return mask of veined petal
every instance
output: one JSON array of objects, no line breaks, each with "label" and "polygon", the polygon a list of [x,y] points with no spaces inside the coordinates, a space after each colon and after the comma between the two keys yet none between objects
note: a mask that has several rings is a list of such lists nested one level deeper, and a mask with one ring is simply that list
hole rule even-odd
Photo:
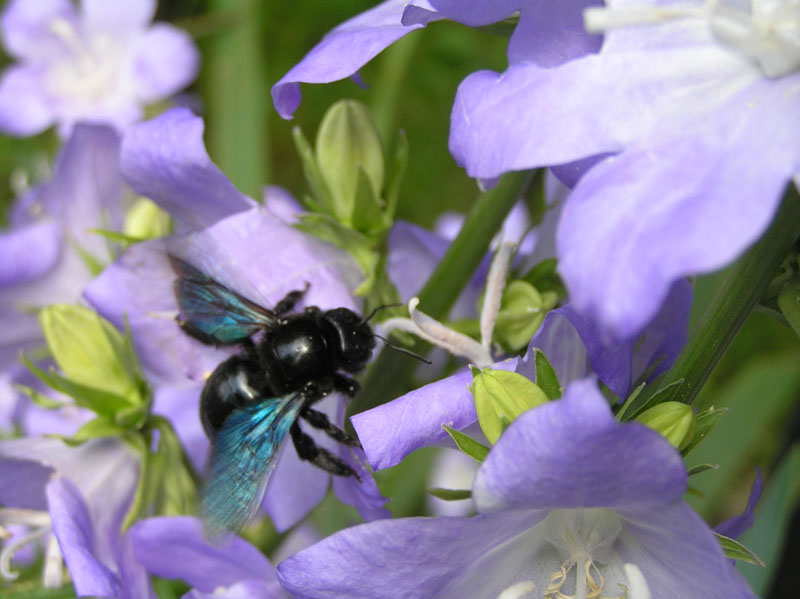
[{"label": "veined petal", "polygon": [[525,0],[496,0],[491,2],[455,0],[430,0],[431,6],[445,17],[469,26],[478,27],[492,24],[512,15],[526,4]]},{"label": "veined petal", "polygon": [[133,69],[136,80],[137,93],[144,102],[149,103],[171,96],[185,87],[195,79],[200,63],[199,51],[188,34],[182,30],[167,24],[159,23],[149,28],[145,34],[137,40]]},{"label": "veined petal", "polygon": [[[442,423],[461,431],[477,421],[474,400],[467,386],[472,382],[472,374],[468,371],[462,371],[454,375],[412,391],[386,404],[352,416],[351,421],[372,467],[377,470],[394,466],[413,450],[449,439],[442,427]],[[514,371],[518,359],[512,359],[494,364],[491,368]]]},{"label": "veined petal", "polygon": [[184,108],[174,108],[152,120],[132,126],[123,137],[121,156],[122,173],[135,191],[153,200],[177,219],[184,229],[208,226],[226,216],[251,208],[255,204],[239,192],[222,172],[211,162],[202,139],[204,126],[203,121]]},{"label": "veined petal", "polygon": [[[752,86],[728,102],[716,121],[694,132],[693,136],[642,144],[595,166],[577,185],[562,214],[557,236],[559,266],[577,311],[599,322],[607,339],[626,339],[638,333],[659,309],[674,282],[684,276],[711,272],[731,262],[762,234],[775,214],[785,187],[795,173],[800,172],[800,148],[790,132],[800,130],[800,74],[777,82],[764,81]],[[591,255],[592,267],[587,269],[587,257]]]},{"label": "veined petal", "polygon": [[343,23],[334,29],[297,64],[272,87],[272,96],[276,110],[283,118],[290,119],[301,101],[300,83],[325,83],[338,80],[353,75],[365,64],[391,44],[422,25],[403,26],[401,19],[408,0],[387,0],[381,4]]},{"label": "veined petal", "polygon": [[0,266],[0,290],[36,279],[42,276],[54,266],[61,252],[63,240],[60,226],[52,220],[47,220],[15,229],[0,234],[0,253],[4,258]]},{"label": "veined petal", "polygon": [[750,599],[754,596],[734,569],[732,563],[724,557],[722,549],[705,522],[681,500],[664,505],[647,508],[618,510],[626,534],[620,536],[615,546],[623,562],[635,564],[641,571],[654,599],[668,599],[672,597],[702,597],[710,599]]},{"label": "veined petal", "polygon": [[599,392],[593,379],[572,382],[561,400],[554,401],[524,413],[505,431],[484,462],[476,477],[473,487],[473,498],[479,511],[484,513],[507,509],[543,509],[588,507],[633,508],[663,505],[680,498],[686,487],[687,476],[681,457],[669,443],[657,433],[637,424],[621,424],[615,421],[606,401]]},{"label": "veined petal", "polygon": [[23,137],[38,133],[46,129],[54,122],[55,114],[52,107],[42,93],[41,84],[42,74],[35,67],[27,66],[11,66],[4,71],[0,83],[0,130],[8,134]]}]

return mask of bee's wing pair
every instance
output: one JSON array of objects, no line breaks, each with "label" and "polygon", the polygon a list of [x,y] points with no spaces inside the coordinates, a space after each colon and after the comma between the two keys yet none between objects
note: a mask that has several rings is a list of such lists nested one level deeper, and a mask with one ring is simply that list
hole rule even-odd
[{"label": "bee's wing pair", "polygon": [[176,296],[180,310],[178,321],[184,331],[202,342],[212,345],[229,345],[238,343],[275,323],[278,318],[275,313],[244,297],[188,263],[170,254],[170,263],[178,276],[174,284]]},{"label": "bee's wing pair", "polygon": [[215,437],[211,452],[209,476],[203,495],[202,514],[208,535],[213,538],[227,531],[236,531],[242,528],[255,514],[262,501],[269,477],[276,464],[278,448],[296,420],[303,405],[303,401],[298,401],[298,392],[279,398],[269,398],[232,412]]}]

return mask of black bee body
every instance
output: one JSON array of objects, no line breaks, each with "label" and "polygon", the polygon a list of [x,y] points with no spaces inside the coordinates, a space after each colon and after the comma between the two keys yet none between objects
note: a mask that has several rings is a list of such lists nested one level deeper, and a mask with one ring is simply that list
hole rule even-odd
[{"label": "black bee body", "polygon": [[204,518],[212,531],[237,530],[252,516],[264,494],[267,480],[276,462],[278,446],[289,433],[299,457],[333,474],[359,477],[352,467],[315,442],[297,423],[301,418],[334,439],[347,445],[358,446],[358,441],[330,422],[325,414],[313,409],[312,405],[334,391],[353,397],[358,391],[359,385],[348,376],[363,369],[371,356],[376,342],[371,328],[358,314],[344,307],[325,311],[313,306],[292,314],[295,305],[303,296],[306,290],[290,292],[272,311],[254,303],[182,260],[169,256],[177,276],[174,287],[180,311],[177,320],[186,333],[204,343],[212,345],[240,345],[241,352],[227,359],[217,367],[208,379],[201,394],[200,415],[204,429],[212,444],[209,482],[204,492]]}]

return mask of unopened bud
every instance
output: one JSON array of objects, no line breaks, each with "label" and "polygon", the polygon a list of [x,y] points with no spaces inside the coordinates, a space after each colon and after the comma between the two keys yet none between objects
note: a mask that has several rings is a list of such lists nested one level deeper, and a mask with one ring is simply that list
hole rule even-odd
[{"label": "unopened bud", "polygon": [[691,406],[680,402],[668,401],[657,405],[647,410],[635,418],[636,421],[654,430],[662,435],[675,447],[680,450],[688,444],[694,436],[696,428],[696,416]]}]

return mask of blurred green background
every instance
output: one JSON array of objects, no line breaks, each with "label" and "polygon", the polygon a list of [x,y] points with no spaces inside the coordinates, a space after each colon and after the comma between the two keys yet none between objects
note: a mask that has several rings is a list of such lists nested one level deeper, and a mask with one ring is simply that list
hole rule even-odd
[{"label": "blurred green background", "polygon": [[[474,70],[505,68],[505,37],[444,22],[413,33],[362,69],[366,90],[349,80],[327,85],[303,85],[303,101],[292,121],[283,121],[273,109],[269,90],[330,28],[376,3],[364,0],[313,1],[219,0],[161,0],[156,18],[172,22],[191,32],[202,52],[203,63],[198,81],[188,90],[190,104],[199,108],[206,121],[206,142],[212,158],[243,192],[258,198],[264,184],[278,184],[298,196],[307,191],[290,133],[298,125],[312,141],[324,112],[336,100],[347,97],[361,100],[372,109],[388,151],[393,148],[399,130],[406,132],[410,150],[397,216],[429,227],[443,210],[467,211],[478,192],[475,183],[458,168],[447,150],[450,108],[459,80]],[[795,565],[800,562],[798,524],[793,535],[786,534],[800,495],[800,424],[800,345],[792,331],[765,314],[754,314],[721,362],[699,400],[703,405],[730,408],[707,440],[687,458],[688,465],[719,464],[719,468],[693,476],[687,499],[712,525],[743,510],[757,466],[762,468],[767,484],[757,523],[743,541],[768,562],[767,568],[740,566],[759,597],[794,598],[800,596],[800,579]],[[29,139],[0,138],[0,216],[13,197],[12,180],[26,172],[34,182],[44,163],[51,162],[59,142],[51,132]],[[414,515],[422,509],[424,488],[432,451],[418,452],[401,466],[380,475],[383,490],[395,498],[390,506],[396,515]],[[353,515],[330,500],[319,507],[313,521],[330,531],[349,522]],[[693,318],[696,322],[725,273],[699,278]]]}]

